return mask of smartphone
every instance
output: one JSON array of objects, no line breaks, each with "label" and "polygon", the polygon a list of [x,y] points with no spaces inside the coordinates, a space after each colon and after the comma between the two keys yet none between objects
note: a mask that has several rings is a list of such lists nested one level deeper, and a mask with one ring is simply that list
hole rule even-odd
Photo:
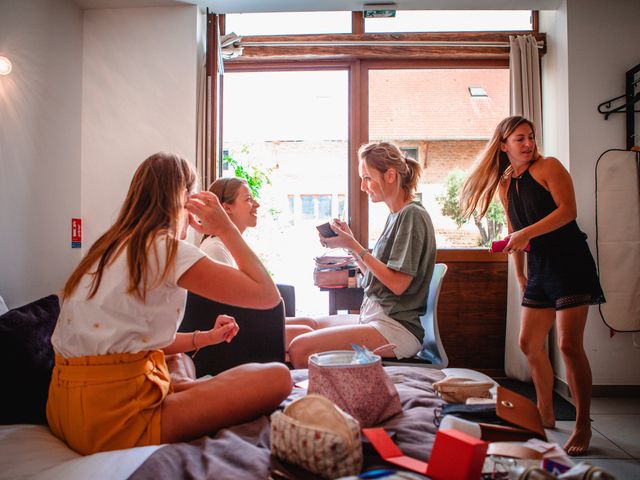
[{"label": "smartphone", "polygon": [[[507,245],[509,241],[510,237],[506,237],[505,239],[501,240],[494,241],[491,243],[490,252],[495,253],[497,253],[502,252]],[[529,252],[530,250],[530,244],[526,244],[528,245],[524,248],[524,251]]]},{"label": "smartphone", "polygon": [[337,235],[331,228],[329,222],[323,224],[316,227],[322,237],[328,238],[329,237],[336,237]]}]

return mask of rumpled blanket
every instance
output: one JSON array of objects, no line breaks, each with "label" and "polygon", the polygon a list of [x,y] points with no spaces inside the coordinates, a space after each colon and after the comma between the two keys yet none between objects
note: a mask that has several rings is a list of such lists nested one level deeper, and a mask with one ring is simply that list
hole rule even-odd
[{"label": "rumpled blanket", "polygon": [[[270,430],[268,417],[264,416],[251,422],[221,430],[211,437],[204,437],[191,442],[166,445],[155,452],[131,475],[130,480],[165,479],[190,479],[243,480],[268,479],[272,471],[277,472],[276,478],[289,478],[314,479],[318,477],[279,461],[270,455]],[[432,383],[445,377],[439,370],[417,367],[384,367],[397,388],[403,408],[403,412],[379,425],[394,435],[393,440],[405,454],[424,461],[428,460],[437,429],[434,423],[435,410],[442,407],[443,401],[435,395]],[[384,463],[365,440],[363,444],[365,469]],[[283,408],[292,401],[304,395],[307,391],[295,386],[293,391],[280,407]],[[291,371],[293,379],[296,384],[308,378],[307,369]]]}]

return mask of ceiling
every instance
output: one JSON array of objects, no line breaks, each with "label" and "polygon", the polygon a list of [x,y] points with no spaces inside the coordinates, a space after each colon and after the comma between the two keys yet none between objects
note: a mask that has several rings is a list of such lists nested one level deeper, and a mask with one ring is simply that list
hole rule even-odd
[{"label": "ceiling", "polygon": [[159,6],[192,5],[198,5],[215,13],[277,12],[282,11],[338,11],[342,10],[353,11],[363,10],[365,4],[384,4],[395,3],[397,10],[486,10],[517,9],[554,10],[558,8],[563,0],[395,0],[395,2],[382,0],[369,0],[365,1],[351,0],[74,0],[77,5],[84,9],[92,9]]}]

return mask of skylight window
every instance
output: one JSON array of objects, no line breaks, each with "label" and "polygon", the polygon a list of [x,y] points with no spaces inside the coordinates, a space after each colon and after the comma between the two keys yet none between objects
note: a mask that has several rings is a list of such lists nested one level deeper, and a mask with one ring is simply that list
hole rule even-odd
[{"label": "skylight window", "polygon": [[227,14],[225,29],[227,33],[232,32],[242,36],[257,35],[279,35],[314,34],[351,33],[351,11],[323,11],[321,12],[279,12],[257,13]]},{"label": "skylight window", "polygon": [[435,32],[482,31],[532,31],[532,10],[413,10],[398,10],[393,18],[365,18],[365,33]]},{"label": "skylight window", "polygon": [[488,97],[487,93],[483,87],[475,86],[470,86],[469,88],[468,86],[469,92],[471,97]]}]

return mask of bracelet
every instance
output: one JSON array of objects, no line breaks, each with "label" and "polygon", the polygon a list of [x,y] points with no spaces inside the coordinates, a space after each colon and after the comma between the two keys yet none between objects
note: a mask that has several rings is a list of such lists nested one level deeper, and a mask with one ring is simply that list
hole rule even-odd
[{"label": "bracelet", "polygon": [[193,332],[192,339],[192,344],[194,351],[191,355],[191,358],[194,358],[200,349],[201,348],[196,345],[196,336],[199,332],[200,334],[200,330],[196,330]]},{"label": "bracelet", "polygon": [[364,258],[369,252],[367,248],[363,248],[357,255],[358,259],[358,261],[363,261]]}]

